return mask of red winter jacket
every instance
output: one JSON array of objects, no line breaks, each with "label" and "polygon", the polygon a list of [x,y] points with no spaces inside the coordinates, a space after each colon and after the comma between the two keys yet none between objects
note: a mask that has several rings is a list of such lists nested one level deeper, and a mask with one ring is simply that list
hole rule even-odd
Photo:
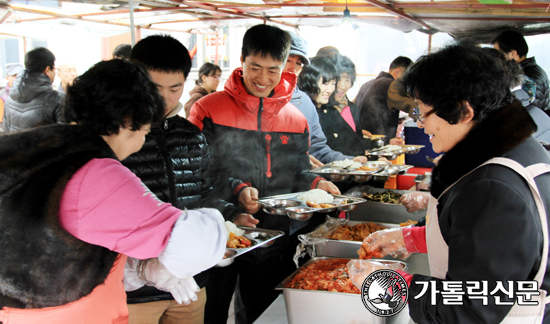
[{"label": "red winter jacket", "polygon": [[[210,148],[212,164],[210,170],[218,182],[214,187],[220,194],[219,199],[235,200],[241,189],[247,185],[257,188],[261,197],[307,190],[315,188],[320,178],[309,172],[310,167],[308,155],[309,145],[309,133],[307,121],[297,108],[289,103],[296,84],[296,76],[291,73],[283,72],[281,80],[270,97],[260,98],[247,94],[242,81],[242,68],[237,68],[226,82],[224,91],[216,92],[202,98],[193,105],[188,119],[202,129],[207,138]],[[262,227],[283,230],[287,232],[289,221],[288,217],[267,217],[262,223]],[[230,186],[226,185],[229,178]],[[262,215],[258,215],[261,221]]]}]

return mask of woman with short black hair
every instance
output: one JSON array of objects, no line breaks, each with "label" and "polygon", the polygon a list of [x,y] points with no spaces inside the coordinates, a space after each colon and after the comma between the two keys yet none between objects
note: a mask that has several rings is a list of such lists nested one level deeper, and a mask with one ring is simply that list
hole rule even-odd
[{"label": "woman with short black hair", "polygon": [[[455,323],[538,323],[550,321],[549,310],[545,297],[550,288],[550,273],[548,265],[548,213],[550,206],[550,156],[532,135],[536,129],[536,125],[520,102],[515,100],[509,88],[517,70],[508,67],[511,62],[500,59],[489,50],[469,44],[453,44],[437,52],[422,57],[408,69],[402,81],[403,92],[415,99],[419,107],[414,110],[418,125],[430,138],[434,152],[445,153],[433,171],[426,226],[384,231],[368,236],[363,243],[364,253],[379,257],[389,254],[398,257],[405,257],[416,252],[428,253],[431,276],[403,274],[409,286],[409,302],[410,315],[416,323],[450,322]],[[536,281],[537,296],[531,296],[538,306],[523,306],[518,303],[518,281]],[[445,305],[439,292],[450,281],[461,283],[463,294],[459,305]],[[480,290],[476,288],[477,296],[467,289],[468,283],[486,287]],[[361,283],[368,271],[354,278],[356,285]],[[512,289],[515,294],[509,299],[503,291]]]},{"label": "woman with short black hair", "polygon": [[164,102],[147,72],[135,64],[124,60],[112,60],[98,63],[76,79],[68,89],[64,113],[69,125],[52,125],[0,135],[0,211],[0,247],[0,322],[13,324],[58,323],[106,324],[128,322],[128,311],[123,283],[124,267],[127,256],[142,259],[159,258],[141,267],[140,278],[149,284],[169,292],[180,302],[192,299],[197,287],[190,277],[220,262],[225,251],[226,235],[221,214],[215,210],[202,209],[183,211],[158,200],[133,173],[119,162],[141,148],[152,123],[159,122],[164,115]]},{"label": "woman with short black hair", "polygon": [[[366,150],[374,146],[373,142],[363,138],[360,122],[358,109],[352,102],[347,100],[345,93],[349,90],[355,78],[355,68],[350,59],[337,53],[336,65],[325,57],[314,57],[309,65],[305,66],[299,76],[298,81],[298,88],[308,94],[316,106],[319,117],[319,122],[327,139],[327,143],[332,149],[337,150],[346,155],[355,156],[364,156]],[[343,93],[340,99],[346,101],[346,105],[341,105],[340,102],[335,102],[334,97],[339,90],[335,92],[336,86],[345,83],[347,87]]]}]

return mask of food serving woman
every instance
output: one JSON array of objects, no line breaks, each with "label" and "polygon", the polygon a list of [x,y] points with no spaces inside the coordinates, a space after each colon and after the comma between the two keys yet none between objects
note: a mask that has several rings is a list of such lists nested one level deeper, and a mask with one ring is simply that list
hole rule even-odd
[{"label": "food serving woman", "polygon": [[152,123],[159,121],[164,114],[164,102],[145,70],[125,60],[113,60],[98,63],[77,79],[68,90],[64,110],[65,120],[74,124],[46,126],[0,136],[0,232],[0,320],[3,324],[72,323],[97,324],[128,323],[128,312],[122,279],[126,257],[152,260],[142,264],[140,275],[149,284],[170,292],[180,301],[192,299],[197,287],[190,277],[214,265],[222,259],[225,249],[226,235],[221,214],[217,210],[207,209],[183,211],[158,200],[133,173],[124,167],[119,161],[140,149]]},{"label": "food serving woman", "polygon": [[[548,270],[548,228],[547,212],[550,205],[550,159],[546,150],[531,136],[537,128],[528,113],[510,92],[510,83],[518,69],[510,66],[513,62],[499,60],[490,52],[495,50],[464,44],[453,44],[437,52],[420,58],[408,71],[402,81],[402,87],[420,105],[416,112],[417,124],[429,137],[435,152],[445,153],[433,171],[426,226],[383,231],[371,235],[364,240],[363,247],[367,255],[378,257],[385,255],[406,256],[415,252],[428,252],[431,276],[403,274],[409,285],[409,313],[415,323],[533,323],[550,322],[545,296],[550,286],[550,276]],[[519,281],[537,281],[542,295],[533,297],[540,306],[522,306],[517,303]],[[460,305],[445,305],[443,292],[448,281],[457,281],[463,286]],[[512,298],[508,298],[503,291],[513,290]],[[361,280],[359,275],[355,280],[358,285]],[[470,288],[477,283],[479,288]]]}]

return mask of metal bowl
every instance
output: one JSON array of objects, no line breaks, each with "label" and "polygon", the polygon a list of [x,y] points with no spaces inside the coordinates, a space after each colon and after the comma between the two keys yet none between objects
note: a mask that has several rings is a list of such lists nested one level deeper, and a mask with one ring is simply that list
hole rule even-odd
[{"label": "metal bowl", "polygon": [[238,253],[235,251],[230,249],[226,249],[226,251],[224,255],[224,259],[223,259],[215,265],[218,267],[225,267],[230,265],[234,262],[235,258],[232,258]]},{"label": "metal bowl", "polygon": [[308,220],[312,217],[314,213],[314,209],[309,207],[290,207],[286,209],[287,214],[291,219],[303,221]]},{"label": "metal bowl", "polygon": [[349,176],[347,173],[349,172],[345,170],[340,168],[336,168],[328,166],[329,167],[324,167],[318,168],[314,170],[315,173],[322,176],[328,180],[335,182],[343,181],[346,180]]},{"label": "metal bowl", "polygon": [[372,177],[372,173],[369,173],[355,172],[354,176],[353,174],[353,179],[354,181],[359,183],[369,181]]},{"label": "metal bowl", "polygon": [[286,209],[290,207],[296,207],[301,205],[300,201],[288,199],[269,199],[258,202],[262,205],[263,211],[269,214],[276,215],[286,215]]},{"label": "metal bowl", "polygon": [[382,171],[384,172],[381,172],[373,174],[372,180],[378,182],[387,181],[392,174],[386,171]]},{"label": "metal bowl", "polygon": [[358,205],[357,204],[351,205],[340,206],[341,204],[346,203],[350,203],[350,201],[353,202],[353,200],[351,199],[347,199],[337,198],[339,199],[334,199],[333,202],[334,203],[337,205],[337,210],[347,212],[352,211],[356,209]]}]

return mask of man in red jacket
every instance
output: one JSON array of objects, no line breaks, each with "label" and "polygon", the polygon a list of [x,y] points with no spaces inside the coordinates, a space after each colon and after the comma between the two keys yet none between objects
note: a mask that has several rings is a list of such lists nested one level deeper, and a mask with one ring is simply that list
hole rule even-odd
[{"label": "man in red jacket", "polygon": [[[302,191],[318,188],[339,195],[337,186],[309,172],[309,131],[307,121],[297,108],[289,103],[296,84],[296,76],[283,70],[289,54],[291,39],[288,33],[276,27],[267,25],[258,25],[249,29],[244,35],[241,60],[242,67],[235,70],[226,82],[224,91],[216,92],[197,101],[192,108],[188,119],[203,131],[211,148],[212,174],[217,176],[219,197],[237,203],[260,221],[258,227],[284,231],[289,234],[295,221],[285,217],[269,215],[259,212],[259,206],[254,200],[259,197]],[[268,307],[278,294],[273,288],[295,269],[292,259],[297,242],[297,235],[306,229],[278,239],[273,245],[264,249],[256,249],[238,258],[235,263],[235,272],[222,278],[225,283],[230,282],[239,274],[239,291],[245,311],[237,316],[237,323],[251,323]],[[223,318],[210,320],[210,307],[226,318],[232,291],[227,292],[223,301],[213,301],[207,285],[209,297],[206,307],[206,323],[223,323]],[[220,298],[223,293],[218,291],[215,295]]]}]

